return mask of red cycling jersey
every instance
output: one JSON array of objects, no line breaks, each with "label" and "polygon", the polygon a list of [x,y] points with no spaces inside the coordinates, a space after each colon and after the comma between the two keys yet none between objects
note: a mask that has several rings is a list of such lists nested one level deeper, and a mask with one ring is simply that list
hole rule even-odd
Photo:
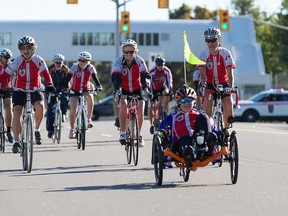
[{"label": "red cycling jersey", "polygon": [[36,86],[36,88],[40,88],[42,86],[41,81],[40,73],[42,74],[48,86],[49,85],[53,83],[46,64],[43,58],[37,55],[33,54],[29,61],[25,61],[21,56],[16,57],[13,62],[9,65],[7,67],[1,77],[1,80],[6,78],[12,76],[12,86],[18,88],[20,88],[24,90],[33,90]]},{"label": "red cycling jersey", "polygon": [[197,68],[198,69],[202,67],[205,67],[206,71],[206,81],[207,83],[216,84],[224,84],[228,82],[228,76],[226,68],[232,67],[233,69],[237,67],[236,66],[233,58],[230,52],[230,51],[225,48],[221,47],[220,46],[218,51],[216,55],[211,54],[208,48],[201,52],[199,56],[200,59],[206,62],[206,65],[198,65]]},{"label": "red cycling jersey", "polygon": [[[4,79],[1,79],[0,84],[0,89],[11,88],[11,79],[12,78],[8,77]],[[7,66],[1,66],[0,64],[0,76],[3,74]]]},{"label": "red cycling jersey", "polygon": [[173,88],[173,83],[172,74],[169,68],[165,66],[164,67],[163,71],[158,71],[155,65],[150,71],[151,77],[151,89],[154,91],[158,91],[164,89],[162,88],[166,88],[171,92]]},{"label": "red cycling jersey", "polygon": [[71,84],[71,88],[73,91],[77,91],[91,89],[90,78],[91,80],[92,74],[97,74],[95,67],[92,65],[91,64],[87,65],[85,69],[81,69],[78,64],[75,64],[69,69],[68,74],[72,75]]},{"label": "red cycling jersey", "polygon": [[199,113],[193,110],[192,111],[187,113],[188,112],[178,111],[174,116],[173,114],[173,119],[172,123],[173,127],[172,135],[173,139],[173,143],[177,143],[183,136],[188,136],[192,137],[196,120],[196,119]]},{"label": "red cycling jersey", "polygon": [[133,61],[133,65],[129,68],[125,63],[123,56],[118,57],[116,60],[112,70],[112,76],[113,74],[117,75],[117,74],[121,75],[122,85],[122,89],[126,91],[131,93],[136,91],[140,89],[142,87],[141,80],[141,74],[144,73],[149,73],[146,65],[144,60],[139,56],[137,55]]}]

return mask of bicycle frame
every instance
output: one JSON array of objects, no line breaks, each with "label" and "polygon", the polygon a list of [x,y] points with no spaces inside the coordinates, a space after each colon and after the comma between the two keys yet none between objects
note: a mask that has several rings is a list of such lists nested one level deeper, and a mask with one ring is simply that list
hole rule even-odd
[{"label": "bicycle frame", "polygon": [[3,113],[3,98],[4,94],[1,94],[0,97],[0,116],[1,120],[0,131],[0,140],[1,144],[0,142],[1,147],[0,151],[4,153],[5,149],[5,132],[6,134],[5,125],[5,119]]}]

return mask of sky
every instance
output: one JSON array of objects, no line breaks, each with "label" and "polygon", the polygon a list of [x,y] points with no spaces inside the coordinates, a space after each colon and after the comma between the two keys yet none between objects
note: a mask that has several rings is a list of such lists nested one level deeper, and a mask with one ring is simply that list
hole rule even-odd
[{"label": "sky", "polygon": [[[114,1],[110,0],[78,0],[78,4],[72,5],[66,4],[66,0],[8,0],[1,4],[1,20],[78,20],[116,20],[116,5]],[[162,9],[158,9],[158,0],[132,0],[126,4],[126,11],[130,11],[130,17],[131,21],[136,20],[168,20],[168,9]],[[175,9],[180,7],[184,3],[191,7],[192,9],[198,6],[205,7],[210,10],[225,9],[231,9],[230,4],[230,0],[169,0],[170,4],[169,9],[173,11]],[[282,0],[254,0],[255,6],[260,7],[261,11],[266,11],[270,14],[279,11]],[[119,12],[124,11],[124,6],[119,7]],[[121,5],[125,0],[119,0]]]}]

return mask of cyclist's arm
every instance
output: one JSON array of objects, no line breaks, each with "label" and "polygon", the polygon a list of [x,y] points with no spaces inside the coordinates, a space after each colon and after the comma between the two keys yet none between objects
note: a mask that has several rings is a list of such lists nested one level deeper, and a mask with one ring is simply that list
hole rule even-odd
[{"label": "cyclist's arm", "polygon": [[166,84],[168,88],[169,92],[169,93],[173,91],[173,79],[172,74],[170,70],[170,69],[167,68],[166,80]]},{"label": "cyclist's arm", "polygon": [[150,86],[150,81],[151,77],[149,72],[143,72],[141,73],[140,73],[142,88],[142,89],[149,88]]},{"label": "cyclist's arm", "polygon": [[41,72],[42,76],[43,74],[44,79],[48,86],[49,85],[53,85],[53,82],[50,74],[48,70],[44,70],[42,71]]},{"label": "cyclist's arm", "polygon": [[227,82],[229,82],[229,86],[230,88],[234,87],[234,75],[233,68],[232,67],[228,67],[226,68],[227,72],[229,81]]},{"label": "cyclist's arm", "polygon": [[111,75],[111,80],[115,91],[119,90],[122,86],[122,81],[120,72],[118,75],[118,73],[116,74],[117,73]]},{"label": "cyclist's arm", "polygon": [[102,86],[100,82],[100,81],[95,73],[91,75],[93,76],[92,77],[97,87],[98,87]]},{"label": "cyclist's arm", "polygon": [[68,84],[70,81],[72,77],[72,74],[68,73],[65,79],[65,84],[63,85],[68,86]]}]

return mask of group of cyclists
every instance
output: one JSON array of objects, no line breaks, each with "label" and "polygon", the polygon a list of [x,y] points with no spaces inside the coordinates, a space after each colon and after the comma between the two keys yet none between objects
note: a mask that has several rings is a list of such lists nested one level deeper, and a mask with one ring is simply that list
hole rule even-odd
[{"label": "group of cyclists", "polygon": [[[0,81],[1,79],[0,91],[5,95],[4,100],[5,118],[7,130],[7,137],[9,142],[13,144],[12,153],[20,153],[21,143],[20,137],[21,129],[21,124],[23,117],[23,111],[26,97],[25,90],[30,90],[39,89],[39,91],[33,92],[31,96],[34,109],[35,143],[39,145],[42,143],[42,137],[40,131],[40,127],[44,114],[44,109],[45,99],[43,94],[40,90],[45,88],[45,95],[57,91],[69,92],[70,98],[69,103],[65,95],[61,99],[61,109],[64,116],[70,103],[70,128],[69,138],[75,138],[75,131],[74,126],[78,101],[79,92],[94,89],[94,85],[90,82],[91,76],[95,82],[97,91],[102,91],[102,86],[97,76],[96,68],[90,64],[93,55],[86,51],[81,52],[78,57],[78,63],[73,65],[70,69],[64,64],[64,56],[61,54],[55,54],[53,57],[53,64],[48,68],[43,58],[35,53],[37,46],[33,37],[29,36],[23,36],[18,41],[18,48],[21,54],[15,58],[11,62],[12,54],[10,50],[5,48],[1,50],[1,61]],[[52,96],[47,104],[46,123],[46,128],[50,139],[53,135],[53,108],[56,101]],[[93,105],[93,96],[85,91],[85,100],[87,105],[88,115],[88,123],[89,128],[93,127],[92,119]],[[44,79],[42,83],[40,73]],[[13,106],[13,116],[12,113],[12,104]]]},{"label": "group of cyclists", "polygon": [[[213,94],[204,91],[203,110],[195,109],[195,102],[200,96],[198,87],[193,88],[185,84],[175,91],[175,100],[178,108],[175,113],[169,114],[168,106],[173,90],[173,80],[171,71],[165,64],[165,59],[158,55],[155,60],[155,65],[149,71],[144,60],[138,53],[138,47],[137,42],[131,39],[127,39],[122,42],[122,55],[117,58],[112,68],[111,79],[116,95],[122,95],[115,98],[115,103],[119,107],[116,112],[117,118],[116,124],[119,128],[119,141],[123,146],[126,141],[127,97],[129,95],[139,95],[137,110],[139,127],[139,147],[143,147],[145,143],[141,131],[144,119],[145,97],[150,97],[152,103],[148,111],[151,127],[149,131],[153,131],[154,109],[154,103],[157,93],[162,93],[164,114],[166,118],[162,121],[161,128],[169,128],[172,150],[182,155],[187,163],[192,162],[191,146],[187,145],[195,130],[205,127],[209,133],[213,128],[211,119],[213,104]],[[19,138],[23,108],[25,101],[25,93],[18,91],[5,91],[6,88],[14,87],[29,90],[42,87],[40,72],[45,80],[46,93],[58,91],[69,92],[69,102],[64,93],[61,99],[61,109],[65,119],[69,103],[70,107],[70,124],[69,139],[75,138],[75,121],[79,95],[81,91],[92,89],[102,92],[102,86],[97,76],[97,71],[91,63],[92,55],[86,51],[81,52],[78,57],[78,62],[69,69],[64,63],[65,57],[61,54],[54,54],[53,59],[53,64],[48,68],[43,58],[34,53],[37,48],[35,41],[31,36],[24,36],[17,41],[20,55],[11,62],[12,52],[7,49],[0,50],[0,90],[5,92],[4,105],[6,117],[7,137],[10,143],[14,143],[12,150],[15,153],[19,152],[21,147]],[[236,66],[230,51],[220,46],[221,38],[221,31],[217,28],[211,27],[204,31],[204,38],[207,48],[199,54],[199,58],[206,64],[197,65],[198,77],[203,89],[215,89],[216,85],[221,84],[225,87],[233,87],[234,83],[233,70]],[[37,144],[41,144],[40,126],[44,112],[44,98],[42,92],[34,92],[31,99],[35,109],[35,140]],[[229,127],[228,117],[233,115],[232,102],[231,96],[228,91],[223,97],[224,127]],[[53,135],[53,107],[56,99],[52,97],[47,104],[46,127],[50,139]],[[88,118],[88,128],[93,127],[92,119],[93,107],[93,97],[90,92],[84,92]],[[97,86],[95,87],[90,81],[91,77]],[[211,154],[212,149],[210,147],[207,154]],[[13,116],[12,113],[12,103],[13,105]]]}]

